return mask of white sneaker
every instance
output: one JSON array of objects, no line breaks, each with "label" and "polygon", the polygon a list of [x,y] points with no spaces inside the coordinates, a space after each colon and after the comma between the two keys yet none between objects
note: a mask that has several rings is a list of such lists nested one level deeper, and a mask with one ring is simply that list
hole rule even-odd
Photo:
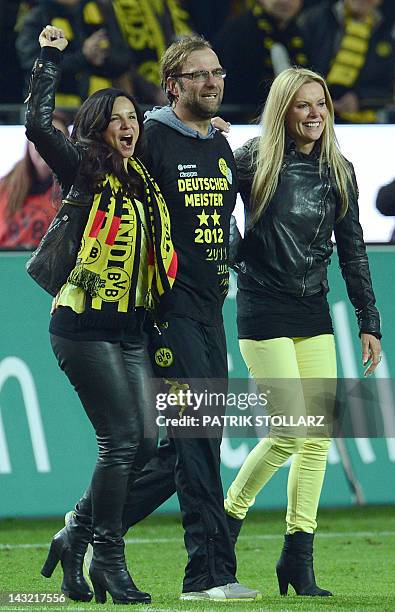
[{"label": "white sneaker", "polygon": [[235,601],[245,602],[252,601],[257,601],[262,599],[262,594],[257,590],[246,587],[238,583],[231,583],[224,585],[211,588],[203,591],[182,593],[179,599],[184,601],[193,600],[218,601],[226,602]]},{"label": "white sneaker", "polygon": [[[92,585],[89,574],[89,570],[92,559],[93,553],[93,547],[89,542],[86,552],[84,556],[83,569],[84,576],[89,585]],[[74,517],[74,510],[66,512],[64,520],[66,526]]]}]

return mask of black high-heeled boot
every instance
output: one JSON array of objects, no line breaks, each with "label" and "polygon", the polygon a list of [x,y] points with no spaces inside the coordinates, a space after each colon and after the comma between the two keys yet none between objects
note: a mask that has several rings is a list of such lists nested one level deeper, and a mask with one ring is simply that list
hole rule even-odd
[{"label": "black high-heeled boot", "polygon": [[63,578],[61,590],[66,596],[75,601],[91,601],[93,594],[83,575],[83,563],[84,557],[88,544],[91,540],[92,534],[91,530],[83,525],[79,525],[73,518],[68,524],[53,537],[47,558],[41,570],[41,574],[45,577],[51,577],[53,572],[60,560],[63,571]]},{"label": "black high-heeled boot", "polygon": [[276,566],[276,571],[281,595],[287,595],[289,583],[293,587],[297,595],[310,596],[333,596],[330,591],[319,588],[316,583],[313,567],[313,546],[314,534],[302,532],[296,532],[292,534],[285,535],[283,549],[279,560]]},{"label": "black high-heeled boot", "polygon": [[151,598],[150,594],[139,590],[133,581],[127,569],[124,553],[124,544],[118,544],[106,542],[100,543],[95,542],[93,546],[93,557],[89,572],[90,578],[94,589],[95,599],[97,603],[106,603],[107,591],[111,596],[114,604],[132,604],[143,603],[147,604],[151,603]]},{"label": "black high-heeled boot", "polygon": [[226,520],[228,525],[231,541],[233,545],[233,547],[235,547],[241,528],[243,524],[243,519],[240,519],[233,517],[226,513]]}]

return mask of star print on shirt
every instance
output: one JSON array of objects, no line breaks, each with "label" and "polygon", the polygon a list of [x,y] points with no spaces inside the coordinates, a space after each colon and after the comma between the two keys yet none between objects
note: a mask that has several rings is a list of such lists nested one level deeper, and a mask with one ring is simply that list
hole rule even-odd
[{"label": "star print on shirt", "polygon": [[197,218],[198,216],[200,222],[199,225],[207,225],[208,227],[208,223],[209,215],[206,214],[204,210],[203,209],[202,213],[197,215]]},{"label": "star print on shirt", "polygon": [[213,220],[214,227],[216,225],[220,225],[219,221],[220,217],[220,216],[216,211],[211,215],[210,215]]}]

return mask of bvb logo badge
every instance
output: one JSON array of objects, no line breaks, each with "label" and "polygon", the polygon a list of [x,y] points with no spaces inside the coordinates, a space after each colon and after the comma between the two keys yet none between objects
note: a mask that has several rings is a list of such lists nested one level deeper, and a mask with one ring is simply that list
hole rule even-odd
[{"label": "bvb logo badge", "polygon": [[157,365],[161,367],[168,367],[172,365],[174,360],[173,355],[173,354],[170,348],[166,347],[162,347],[158,349],[157,349],[154,355],[154,358]]},{"label": "bvb logo badge", "polygon": [[87,264],[91,264],[95,262],[95,261],[99,259],[101,252],[101,246],[97,239],[96,241],[95,239],[95,243],[91,249],[90,253],[85,263]]},{"label": "bvb logo badge", "polygon": [[218,165],[221,172],[225,177],[227,177],[228,171],[228,167],[225,159],[224,158],[220,158],[218,161]]},{"label": "bvb logo badge", "polygon": [[101,274],[101,278],[104,282],[104,286],[100,288],[98,293],[101,299],[106,302],[114,302],[119,300],[126,295],[130,287],[130,278],[128,274],[124,269],[116,267],[109,267]]},{"label": "bvb logo badge", "polygon": [[232,184],[232,173],[230,168],[228,168],[226,160],[224,158],[220,158],[218,161],[218,165],[221,173],[225,176],[228,181],[229,184]]}]

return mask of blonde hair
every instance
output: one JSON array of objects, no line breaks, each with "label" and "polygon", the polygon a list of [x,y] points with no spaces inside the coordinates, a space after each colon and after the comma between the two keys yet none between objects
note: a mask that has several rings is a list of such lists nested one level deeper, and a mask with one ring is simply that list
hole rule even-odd
[{"label": "blonde hair", "polygon": [[337,139],[334,130],[334,114],[333,103],[326,82],[319,74],[304,68],[293,67],[282,71],[274,80],[269,93],[261,119],[262,133],[255,146],[252,153],[252,164],[254,171],[254,177],[252,187],[252,219],[255,223],[262,214],[275,192],[284,158],[286,133],[285,122],[287,112],[297,91],[307,83],[316,82],[323,86],[328,113],[321,138],[321,147],[319,163],[319,170],[321,175],[324,163],[328,164],[334,177],[339,191],[342,204],[339,219],[345,215],[348,207],[348,200],[347,187],[352,181],[349,164],[340,151]]}]

